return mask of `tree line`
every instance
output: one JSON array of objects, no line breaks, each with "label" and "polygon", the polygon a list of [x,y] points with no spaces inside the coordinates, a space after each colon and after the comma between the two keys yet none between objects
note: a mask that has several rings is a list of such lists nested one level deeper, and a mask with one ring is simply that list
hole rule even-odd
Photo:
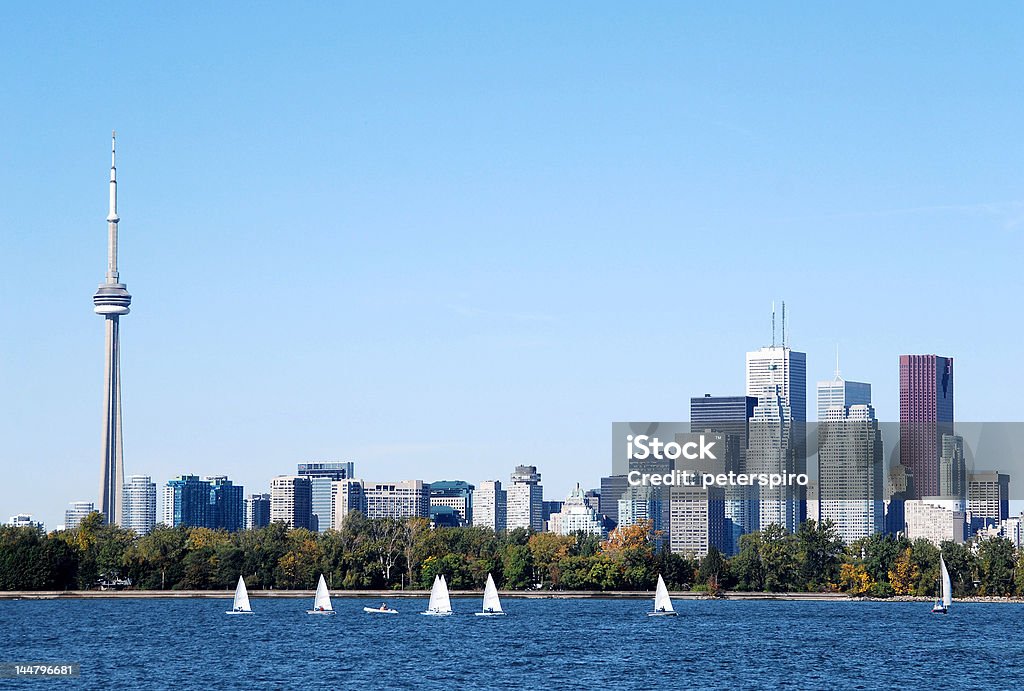
[{"label": "tree line", "polygon": [[[100,583],[129,582],[131,588],[151,590],[230,589],[242,573],[252,589],[312,589],[322,572],[332,589],[373,589],[428,588],[436,574],[444,574],[453,589],[479,589],[490,572],[501,589],[603,590],[652,590],[660,573],[672,590],[702,590],[714,594],[727,589],[778,592],[844,592],[860,596],[934,595],[937,586],[939,549],[927,541],[877,534],[845,546],[830,523],[805,522],[793,535],[774,525],[741,538],[739,553],[729,559],[713,548],[700,560],[657,548],[659,536],[643,523],[615,530],[607,540],[583,533],[565,536],[519,529],[502,533],[479,527],[431,529],[426,519],[369,519],[353,511],[340,529],[321,534],[280,524],[231,533],[203,528],[158,526],[144,537],[114,525],[104,525],[100,514],[91,514],[76,529],[45,534],[33,528],[0,527],[0,590],[60,590],[97,588]],[[1024,595],[1024,553],[1003,537],[966,545],[943,542],[941,549],[953,582],[954,595]]]}]

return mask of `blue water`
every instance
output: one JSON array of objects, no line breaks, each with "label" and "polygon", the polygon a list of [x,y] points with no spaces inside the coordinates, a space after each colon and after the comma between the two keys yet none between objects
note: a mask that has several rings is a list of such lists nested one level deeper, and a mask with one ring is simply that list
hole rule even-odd
[{"label": "blue water", "polygon": [[19,686],[203,688],[575,689],[726,688],[860,689],[921,688],[935,689],[1024,688],[1024,665],[1020,665],[1024,605],[957,603],[949,616],[931,615],[928,603],[678,601],[678,618],[647,618],[650,602],[634,600],[504,600],[508,618],[473,617],[479,600],[453,599],[454,617],[420,617],[426,600],[392,599],[399,616],[367,615],[360,608],[379,605],[379,600],[335,599],[336,617],[307,616],[305,599],[254,599],[252,616],[225,616],[230,600],[124,599],[100,600],[0,601],[0,662],[80,662],[81,677],[69,680],[0,680],[0,688]]}]

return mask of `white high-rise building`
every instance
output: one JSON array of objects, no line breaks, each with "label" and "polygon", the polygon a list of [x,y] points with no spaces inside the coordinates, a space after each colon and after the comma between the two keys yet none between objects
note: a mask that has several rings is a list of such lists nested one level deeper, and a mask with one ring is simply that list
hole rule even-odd
[{"label": "white high-rise building", "polygon": [[517,466],[515,470],[511,475],[511,484],[507,491],[507,529],[511,531],[520,528],[527,528],[539,532],[543,530],[543,490],[541,484],[541,477],[535,466]]},{"label": "white high-rise building", "polygon": [[963,500],[938,497],[926,497],[920,500],[907,500],[904,504],[905,536],[912,541],[919,538],[923,538],[938,546],[945,541],[963,543],[965,539],[966,523],[966,514]]},{"label": "white high-rise building", "polygon": [[363,481],[356,479],[345,479],[332,482],[331,505],[331,518],[333,530],[341,530],[349,513],[354,510],[365,514],[367,509],[364,492]]},{"label": "white high-rise building", "polygon": [[64,525],[66,530],[72,530],[77,528],[83,519],[96,510],[94,502],[87,502],[81,501],[70,503],[69,507],[65,512],[65,521]]},{"label": "white high-rise building", "polygon": [[881,435],[872,406],[864,404],[831,407],[825,411],[818,427],[818,512],[820,521],[832,521],[838,535],[846,544],[882,531],[884,524],[884,507],[883,450]]},{"label": "white high-rise building", "polygon": [[871,405],[871,385],[868,383],[849,381],[842,378],[837,366],[836,374],[832,380],[822,381],[817,382],[817,420],[824,421],[827,411],[833,408],[848,408],[855,405]]},{"label": "white high-rise building", "polygon": [[967,505],[972,521],[979,527],[986,525],[995,525],[1009,517],[1009,498],[1008,493],[1009,475],[993,471],[981,471],[972,473],[968,476],[967,491]]},{"label": "white high-rise building", "polygon": [[244,510],[245,514],[244,523],[245,530],[259,529],[270,524],[270,508],[271,498],[269,494],[251,494],[244,502]]},{"label": "white high-rise building", "polygon": [[407,481],[376,483],[363,483],[363,491],[367,517],[372,519],[381,518],[396,518],[401,519],[415,517],[430,518],[430,490],[428,484],[420,480],[405,480]]},{"label": "white high-rise building", "polygon": [[145,535],[152,531],[157,519],[157,497],[156,484],[152,482],[150,476],[138,475],[127,476],[123,485],[122,510],[122,527],[133,530],[139,535]]},{"label": "white high-rise building", "polygon": [[[790,408],[779,394],[766,390],[759,398],[749,424],[748,445],[746,460],[748,473],[778,475],[788,478],[792,475],[802,472],[796,467],[792,417]],[[795,532],[801,520],[801,498],[795,485],[786,484],[778,487],[752,486],[750,494],[753,504],[750,518],[753,530],[761,530],[775,523],[788,532]]]},{"label": "white high-rise building", "polygon": [[746,353],[746,395],[760,398],[766,392],[773,393],[777,391],[782,400],[791,410],[792,419],[796,423],[806,424],[806,353],[795,351],[787,346],[770,346]]},{"label": "white high-rise building", "polygon": [[578,483],[562,505],[561,511],[552,513],[549,518],[549,531],[561,535],[570,535],[578,532],[582,532],[605,537],[606,533],[600,516],[596,510],[587,504],[582,488]]},{"label": "white high-rise building", "polygon": [[472,526],[486,527],[497,532],[505,531],[507,523],[507,492],[503,489],[500,480],[488,480],[480,483],[474,493]]},{"label": "white high-rise building", "polygon": [[270,519],[272,523],[283,522],[290,528],[301,528],[310,529],[312,522],[312,487],[310,478],[299,476],[279,476],[272,479],[270,485],[271,492]]},{"label": "white high-rise building", "polygon": [[175,487],[169,484],[165,484],[160,490],[161,498],[159,511],[160,519],[160,523],[168,527],[175,527],[174,517],[175,501]]},{"label": "white high-rise building", "polygon": [[721,551],[725,550],[726,537],[725,528],[725,489],[720,487],[676,486],[670,490],[670,518],[669,545],[672,552],[698,557],[706,557],[712,546]]},{"label": "white high-rise building", "polygon": [[[785,306],[783,302],[782,317],[782,345],[774,345],[774,313],[773,318],[773,345],[746,353],[746,395],[759,398],[760,413],[755,409],[753,419],[760,419],[763,425],[770,418],[776,419],[769,429],[760,429],[760,439],[755,440],[753,426],[748,433],[747,472],[780,472],[776,470],[754,470],[754,466],[778,468],[780,458],[773,457],[779,452],[786,473],[806,474],[807,445],[806,440],[807,421],[806,354],[790,349],[787,342]],[[791,533],[805,517],[804,490],[798,486],[789,486],[773,492],[759,492],[760,506],[751,512],[751,523],[756,519],[761,528],[770,523],[779,523]],[[750,462],[750,447],[756,442],[770,457]],[[781,441],[786,445],[784,449],[769,449],[766,445],[772,446]],[[766,504],[772,501],[782,501],[783,505],[772,507]],[[769,444],[766,435],[779,437]],[[778,419],[783,414],[786,420]]]}]

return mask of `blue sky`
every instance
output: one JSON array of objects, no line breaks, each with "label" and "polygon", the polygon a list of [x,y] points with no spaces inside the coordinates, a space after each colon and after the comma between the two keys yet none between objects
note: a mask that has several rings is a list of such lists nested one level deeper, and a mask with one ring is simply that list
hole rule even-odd
[{"label": "blue sky", "polygon": [[108,135],[119,130],[120,268],[135,303],[122,324],[125,470],[164,480],[179,473],[230,474],[255,492],[302,460],[353,459],[365,479],[505,479],[517,462],[539,466],[548,498],[562,498],[576,481],[592,487],[608,470],[611,421],[686,419],[690,395],[742,393],[744,352],[770,342],[770,302],[786,299],[792,346],[808,353],[809,381],[830,377],[837,343],[846,377],[871,382],[880,418],[898,415],[897,355],[929,351],[956,357],[956,415],[962,420],[1019,420],[1024,375],[1019,367],[1024,123],[1024,10],[1014,5],[974,8],[955,3],[739,4],[718,7],[582,3],[302,5],[297,9],[244,3],[197,6],[7,7],[0,28],[4,132],[0,217],[6,325],[1,331],[0,519],[24,510],[56,526],[68,501],[96,498],[101,454],[102,322],[91,311],[91,294],[104,275]]}]

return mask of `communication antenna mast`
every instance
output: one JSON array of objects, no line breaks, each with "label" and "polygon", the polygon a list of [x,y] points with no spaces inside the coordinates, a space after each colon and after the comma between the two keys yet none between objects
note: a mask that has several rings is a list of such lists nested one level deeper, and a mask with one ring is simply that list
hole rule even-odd
[{"label": "communication antenna mast", "polygon": [[775,302],[773,299],[772,304],[772,348],[774,348],[776,343],[775,339],[776,335]]},{"label": "communication antenna mast", "polygon": [[783,348],[787,347],[786,319],[786,314],[785,301],[782,301],[782,344]]}]

